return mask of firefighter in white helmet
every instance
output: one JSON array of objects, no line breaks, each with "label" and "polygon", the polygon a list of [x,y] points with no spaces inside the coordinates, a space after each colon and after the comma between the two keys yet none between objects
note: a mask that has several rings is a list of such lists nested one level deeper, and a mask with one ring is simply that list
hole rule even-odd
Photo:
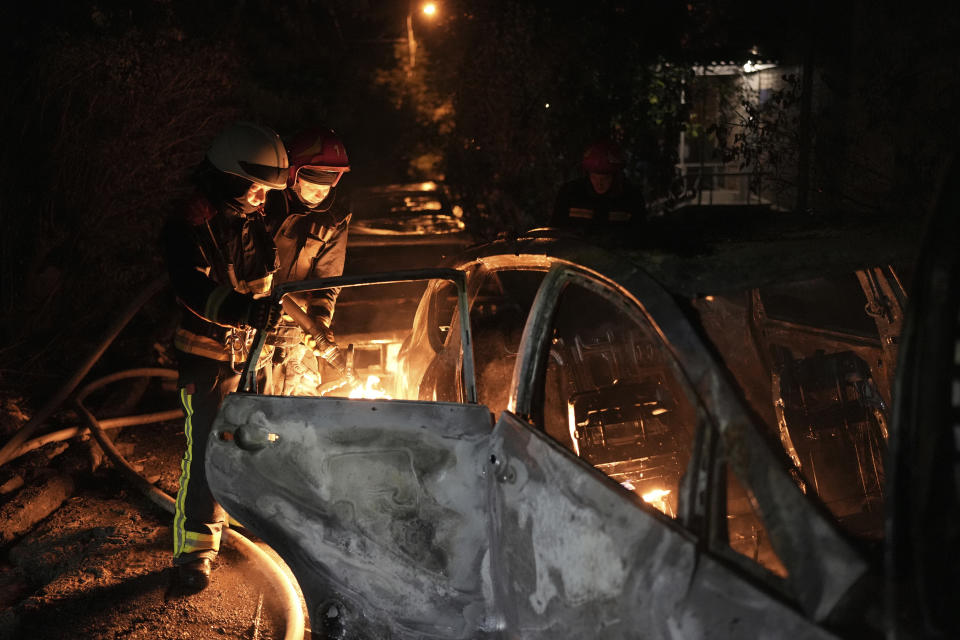
[{"label": "firefighter in white helmet", "polygon": [[267,297],[278,265],[275,245],[265,226],[262,209],[268,191],[286,188],[288,162],[285,148],[274,130],[251,123],[239,122],[227,127],[213,142],[194,176],[196,191],[163,228],[162,242],[172,286],[185,311],[175,336],[180,395],[186,415],[187,447],[183,458],[173,526],[174,561],[181,586],[196,591],[208,586],[212,560],[217,556],[226,515],[209,491],[204,468],[204,453],[210,429],[224,395],[236,390],[252,328],[269,330],[279,322],[280,308]]}]

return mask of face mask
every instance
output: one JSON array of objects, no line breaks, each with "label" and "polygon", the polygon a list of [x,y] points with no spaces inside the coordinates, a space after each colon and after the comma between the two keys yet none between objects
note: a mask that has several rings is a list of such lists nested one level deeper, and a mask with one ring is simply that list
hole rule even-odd
[{"label": "face mask", "polygon": [[295,193],[297,194],[301,201],[310,206],[314,206],[320,203],[328,197],[330,193],[331,187],[327,185],[321,185],[305,181],[301,178],[297,182],[294,188]]}]

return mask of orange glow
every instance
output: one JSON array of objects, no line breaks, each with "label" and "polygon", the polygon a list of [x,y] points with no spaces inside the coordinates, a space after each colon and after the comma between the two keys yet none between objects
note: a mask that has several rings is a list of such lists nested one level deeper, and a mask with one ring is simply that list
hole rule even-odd
[{"label": "orange glow", "polygon": [[669,490],[660,489],[656,489],[645,493],[642,495],[642,499],[646,502],[652,504],[656,502],[661,502],[665,497],[672,492]]},{"label": "orange glow", "polygon": [[365,383],[359,384],[350,391],[349,398],[354,399],[391,399],[381,385],[381,378],[375,375],[368,375]]},{"label": "orange glow", "polygon": [[667,496],[671,493],[671,490],[659,489],[655,489],[642,494],[641,499],[666,515],[674,517],[672,510],[666,500]]},{"label": "orange glow", "polygon": [[435,15],[437,11],[437,7],[435,3],[430,2],[423,5],[422,10],[424,14],[431,17]]}]

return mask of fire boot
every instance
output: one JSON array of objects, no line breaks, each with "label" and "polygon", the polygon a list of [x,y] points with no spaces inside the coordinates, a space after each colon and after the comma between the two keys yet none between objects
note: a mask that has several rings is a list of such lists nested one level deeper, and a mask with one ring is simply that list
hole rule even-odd
[{"label": "fire boot", "polygon": [[179,586],[189,591],[198,592],[206,588],[210,584],[211,564],[210,558],[200,558],[181,565],[177,567],[178,572],[177,577]]}]

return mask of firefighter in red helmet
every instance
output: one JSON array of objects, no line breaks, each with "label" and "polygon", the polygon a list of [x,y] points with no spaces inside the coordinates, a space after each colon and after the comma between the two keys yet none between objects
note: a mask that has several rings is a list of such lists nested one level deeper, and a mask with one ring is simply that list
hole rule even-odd
[{"label": "firefighter in red helmet", "polygon": [[582,167],[587,176],[563,184],[558,193],[550,226],[574,228],[591,232],[605,232],[612,231],[632,233],[645,221],[646,209],[642,193],[626,179],[623,172],[625,161],[623,151],[614,141],[604,139],[587,146],[582,159]]},{"label": "firefighter in red helmet", "polygon": [[[296,135],[287,146],[290,163],[287,190],[269,195],[266,206],[267,216],[278,251],[279,267],[276,276],[276,283],[339,276],[343,272],[350,215],[348,201],[338,192],[344,174],[351,170],[344,143],[334,131],[325,127],[316,127]],[[331,326],[339,289],[328,289],[307,295],[287,296],[286,310],[298,316],[293,320],[289,314],[276,333],[278,366],[272,372],[271,388],[276,395],[288,395],[295,392],[306,393],[308,389],[300,387],[300,381],[322,371],[321,361],[325,361],[336,375],[344,373],[344,358],[334,339]]]},{"label": "firefighter in red helmet", "polygon": [[277,264],[276,249],[264,223],[262,206],[268,192],[285,189],[288,170],[287,153],[275,131],[246,121],[227,127],[212,143],[203,161],[194,174],[195,192],[164,226],[161,239],[173,290],[184,310],[174,341],[179,377],[178,384],[186,418],[187,447],[183,458],[173,526],[174,561],[180,586],[193,590],[204,589],[209,582],[211,563],[217,556],[226,515],[209,490],[204,469],[205,449],[215,416],[223,397],[236,390],[253,330],[270,330],[280,320],[280,307],[268,298]]}]

